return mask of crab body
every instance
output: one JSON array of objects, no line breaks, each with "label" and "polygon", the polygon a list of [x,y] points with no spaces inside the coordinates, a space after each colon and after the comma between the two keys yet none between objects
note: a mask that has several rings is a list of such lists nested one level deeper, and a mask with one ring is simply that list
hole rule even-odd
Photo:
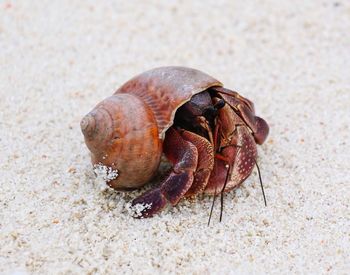
[{"label": "crab body", "polygon": [[119,177],[107,183],[115,189],[135,189],[147,183],[154,175],[158,168],[162,152],[174,166],[159,186],[145,193],[133,201],[133,205],[140,204],[147,205],[139,217],[150,217],[161,210],[169,202],[174,206],[184,197],[191,197],[201,193],[215,194],[228,191],[240,185],[252,172],[257,156],[256,144],[262,144],[266,139],[269,129],[267,123],[261,118],[256,116],[253,103],[237,93],[222,87],[220,82],[206,74],[197,70],[181,67],[162,67],[148,71],[133,78],[117,90],[115,94],[101,102],[88,114],[82,119],[81,126],[88,147],[92,154],[92,164],[100,163],[119,171]]}]

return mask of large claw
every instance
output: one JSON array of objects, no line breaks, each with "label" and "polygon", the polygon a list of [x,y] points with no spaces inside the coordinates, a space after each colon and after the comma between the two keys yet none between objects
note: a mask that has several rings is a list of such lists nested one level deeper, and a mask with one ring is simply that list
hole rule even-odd
[{"label": "large claw", "polygon": [[[227,184],[226,185],[224,191],[227,192],[237,187],[250,175],[253,170],[257,156],[257,151],[255,142],[252,136],[245,126],[239,126],[237,129],[237,144],[233,144],[229,145],[223,149],[219,156],[216,157],[213,172],[210,177],[205,192],[209,194],[218,194],[221,192],[226,179],[227,174],[230,173]],[[229,171],[230,166],[231,170]]]}]

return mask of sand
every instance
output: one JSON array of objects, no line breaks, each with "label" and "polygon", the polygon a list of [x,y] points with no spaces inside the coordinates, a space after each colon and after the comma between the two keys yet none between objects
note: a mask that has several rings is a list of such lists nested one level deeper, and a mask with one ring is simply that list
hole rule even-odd
[{"label": "sand", "polygon": [[[99,1],[0,1],[0,3],[0,220],[0,274],[99,274],[106,273],[163,274],[167,273],[190,274],[290,274],[345,274],[350,272],[350,142],[350,6],[348,1],[205,1]],[[255,102],[257,113],[266,119],[272,128],[269,138],[259,149],[259,158],[268,204],[264,207],[256,171],[240,188],[226,195],[223,221],[219,223],[219,204],[215,209],[211,226],[206,226],[212,197],[198,198],[195,202],[183,201],[174,208],[170,207],[153,219],[137,220],[130,217],[126,204],[141,192],[123,193],[108,189],[94,174],[79,126],[80,119],[95,105],[131,77],[145,70],[162,65],[179,65],[193,67],[207,72]]]}]

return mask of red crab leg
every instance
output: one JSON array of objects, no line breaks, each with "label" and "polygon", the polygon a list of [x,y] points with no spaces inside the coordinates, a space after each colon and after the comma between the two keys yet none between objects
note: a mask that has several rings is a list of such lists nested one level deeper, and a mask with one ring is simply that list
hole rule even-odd
[{"label": "red crab leg", "polygon": [[[233,107],[234,106],[235,106],[241,102],[244,102],[249,108],[252,113],[255,114],[255,108],[253,102],[246,98],[242,96],[238,93],[236,92],[223,87],[214,87],[216,88],[211,88],[213,89],[218,92],[219,92],[226,102]],[[227,95],[229,97],[222,96],[223,95]]]},{"label": "red crab leg", "polygon": [[[214,166],[206,187],[205,192],[205,193],[217,195],[220,194],[227,178],[228,172],[229,174],[230,166],[232,165],[232,161],[227,161],[231,159],[234,160],[235,158],[236,152],[236,148],[231,146],[223,149],[222,152],[225,155],[217,154],[215,155]],[[225,188],[224,192],[225,190],[226,192],[226,186]]]},{"label": "red crab leg", "polygon": [[198,151],[198,162],[196,170],[194,174],[194,179],[192,185],[185,195],[187,197],[194,196],[199,193],[202,193],[206,186],[210,175],[214,165],[214,151],[212,146],[208,140],[203,137],[191,132],[187,131],[182,131],[181,136],[186,140],[190,142],[195,145]]},{"label": "red crab leg", "polygon": [[196,146],[184,139],[174,128],[170,128],[167,132],[164,142],[163,150],[168,159],[174,164],[171,172],[165,180],[161,183],[159,187],[151,190],[145,193],[139,197],[133,200],[132,205],[134,206],[141,204],[144,209],[140,213],[136,213],[138,218],[150,217],[161,210],[165,206],[168,200],[172,205],[176,205],[180,199],[184,196],[191,186],[194,179],[194,173],[197,169],[198,157],[198,152]]},{"label": "red crab leg", "polygon": [[241,96],[237,93],[228,89],[221,87],[215,87],[215,89],[225,101],[228,104],[235,110],[239,112],[240,115],[245,122],[250,128],[253,132],[254,138],[257,144],[263,144],[267,137],[269,132],[269,127],[265,120],[255,115],[254,104],[249,100]]},{"label": "red crab leg", "polygon": [[213,143],[214,147],[214,151],[217,152],[220,145],[219,134],[219,133],[221,126],[219,121],[218,120],[215,126],[214,133],[214,139]]}]

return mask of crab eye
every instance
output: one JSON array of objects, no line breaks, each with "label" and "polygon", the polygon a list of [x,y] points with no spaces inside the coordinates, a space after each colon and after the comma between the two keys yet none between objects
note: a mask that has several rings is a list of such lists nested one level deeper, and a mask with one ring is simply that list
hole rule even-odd
[{"label": "crab eye", "polygon": [[222,99],[219,100],[219,101],[215,103],[214,107],[217,111],[218,110],[224,107],[225,105],[225,101]]}]

